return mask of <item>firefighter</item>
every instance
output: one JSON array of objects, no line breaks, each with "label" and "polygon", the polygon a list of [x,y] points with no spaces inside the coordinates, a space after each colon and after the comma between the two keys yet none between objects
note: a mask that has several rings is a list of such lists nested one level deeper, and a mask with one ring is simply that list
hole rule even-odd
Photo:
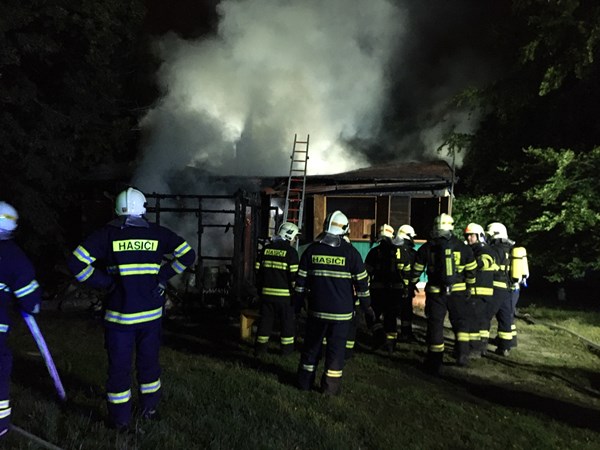
[{"label": "firefighter", "polygon": [[468,300],[475,282],[475,270],[477,266],[471,248],[459,240],[453,233],[454,226],[452,217],[447,214],[441,214],[435,218],[431,238],[418,249],[415,259],[415,264],[411,274],[411,283],[416,284],[422,272],[426,270],[428,280],[425,288],[426,296],[425,312],[427,317],[427,340],[428,350],[425,362],[425,369],[433,374],[438,374],[443,363],[444,344],[443,325],[447,311],[455,334],[455,355],[459,366],[468,365],[469,341],[469,322],[473,316],[472,305]]},{"label": "firefighter", "polygon": [[30,260],[13,240],[13,235],[17,227],[18,219],[18,214],[14,207],[1,200],[0,205],[0,439],[9,432],[11,410],[9,399],[10,378],[12,369],[12,354],[7,342],[11,322],[9,313],[12,301],[15,298],[17,307],[30,314],[35,314],[39,312],[41,299],[41,290],[35,278],[34,268]]},{"label": "firefighter", "polygon": [[408,255],[408,264],[403,268],[404,276],[408,285],[408,289],[404,291],[406,293],[401,297],[400,310],[400,333],[397,339],[402,342],[410,342],[415,340],[412,328],[413,314],[413,299],[415,294],[416,286],[410,283],[410,272],[414,264],[416,253],[414,238],[417,236],[412,226],[405,224],[398,228],[394,242],[400,248],[402,252]]},{"label": "firefighter", "polygon": [[[393,352],[396,344],[397,336],[397,318],[400,312],[401,299],[407,296],[408,288],[408,279],[410,272],[409,254],[402,251],[400,247],[393,244],[394,230],[390,225],[385,224],[380,227],[378,245],[372,248],[367,255],[365,261],[365,267],[370,278],[370,291],[372,298],[372,304],[377,320],[372,329],[374,344],[374,349],[384,344],[384,349],[389,353]],[[378,321],[383,314],[383,326]]]},{"label": "firefighter", "polygon": [[[131,377],[132,356],[135,348],[137,376],[140,392],[141,413],[143,419],[158,420],[157,408],[161,389],[159,354],[161,335],[161,321],[165,302],[164,291],[170,278],[181,273],[195,262],[195,252],[186,241],[168,228],[150,222],[144,217],[146,199],[142,191],[129,187],[117,196],[115,206],[117,217],[93,233],[74,250],[68,261],[68,265],[78,281],[95,288],[106,289],[108,293],[104,316],[105,346],[108,356],[108,378],[106,383],[109,426],[120,431],[128,431],[132,408]],[[172,261],[161,265],[164,255],[173,255]]]},{"label": "firefighter", "polygon": [[295,287],[295,305],[298,313],[307,298],[307,319],[304,344],[297,375],[298,387],[302,390],[310,390],[314,383],[324,337],[327,341],[325,356],[324,371],[321,381],[321,389],[324,394],[336,395],[340,392],[342,373],[344,366],[345,347],[354,312],[354,289],[363,309],[368,316],[373,316],[368,285],[368,276],[359,252],[342,237],[347,231],[349,223],[347,217],[339,210],[328,215],[324,223],[323,232],[305,250],[302,255]]},{"label": "firefighter", "polygon": [[282,355],[288,355],[293,352],[295,331],[295,313],[292,298],[294,283],[298,269],[299,258],[297,250],[294,246],[299,230],[295,224],[287,222],[281,225],[276,236],[272,240],[261,252],[256,262],[257,276],[257,289],[261,298],[260,315],[255,346],[255,355],[264,354],[273,328],[274,321],[278,319],[281,326],[280,338]]},{"label": "firefighter", "polygon": [[474,321],[470,329],[470,337],[471,357],[476,358],[486,355],[489,336],[490,321],[487,311],[494,310],[494,274],[497,268],[495,253],[485,241],[485,233],[483,227],[476,223],[469,223],[464,231],[465,239],[472,250],[477,263],[476,278],[476,282],[472,292],[472,297],[474,308]]},{"label": "firefighter", "polygon": [[513,327],[516,335],[516,329],[514,326],[514,312],[512,304],[512,293],[513,285],[510,275],[510,255],[515,243],[508,238],[506,227],[502,223],[494,222],[488,225],[486,231],[489,237],[490,242],[490,246],[496,254],[497,266],[494,277],[494,308],[487,312],[490,322],[495,315],[498,323],[498,334],[496,340],[497,347],[496,354],[503,356],[509,356],[513,338]]}]

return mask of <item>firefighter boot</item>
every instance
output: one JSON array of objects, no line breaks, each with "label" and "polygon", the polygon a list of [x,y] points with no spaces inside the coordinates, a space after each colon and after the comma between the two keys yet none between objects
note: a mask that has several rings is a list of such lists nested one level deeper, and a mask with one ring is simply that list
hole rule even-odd
[{"label": "firefighter boot", "polygon": [[321,381],[321,390],[324,395],[336,396],[340,393],[341,389],[341,377],[331,377],[323,374]]},{"label": "firefighter boot", "polygon": [[401,325],[400,332],[398,339],[399,342],[405,342],[403,343],[413,342],[416,340],[412,330],[412,325],[410,324],[408,325]]},{"label": "firefighter boot", "polygon": [[316,366],[311,366],[311,370],[304,369],[302,364],[298,369],[297,376],[297,385],[299,389],[303,391],[307,391],[311,390],[314,384],[315,378]]},{"label": "firefighter boot", "polygon": [[427,353],[426,358],[424,362],[424,370],[428,373],[434,375],[439,375],[442,367],[443,359],[443,352],[431,352],[431,351]]},{"label": "firefighter boot", "polygon": [[265,343],[256,343],[255,346],[254,351],[254,355],[255,357],[259,357],[266,354],[267,352],[267,344]]},{"label": "firefighter boot", "polygon": [[469,349],[470,351],[469,345],[470,345],[469,341],[457,341],[456,344],[456,350],[457,366],[462,367],[468,366],[469,362]]}]

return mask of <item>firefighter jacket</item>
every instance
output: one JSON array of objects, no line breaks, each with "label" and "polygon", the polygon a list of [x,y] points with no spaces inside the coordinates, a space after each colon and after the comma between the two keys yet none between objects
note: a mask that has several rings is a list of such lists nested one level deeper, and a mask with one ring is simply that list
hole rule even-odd
[{"label": "firefighter jacket", "polygon": [[255,266],[257,273],[257,289],[263,300],[272,301],[291,301],[291,293],[293,292],[295,279],[298,271],[299,257],[296,249],[292,247],[289,241],[278,237],[275,237],[270,244],[266,246],[260,253]]},{"label": "firefighter jacket", "polygon": [[510,253],[514,245],[512,241],[504,239],[495,239],[491,241],[490,246],[496,257],[497,269],[494,274],[494,288],[501,290],[512,290],[512,283],[510,275],[511,263]]},{"label": "firefighter jacket", "polygon": [[494,275],[498,267],[496,263],[496,254],[490,247],[490,246],[482,242],[476,242],[470,246],[477,262],[476,277],[475,285],[472,291],[473,295],[487,297],[493,296],[494,282]]},{"label": "firefighter jacket", "polygon": [[354,311],[354,291],[363,309],[367,309],[370,305],[370,296],[368,282],[368,276],[359,252],[350,244],[343,239],[331,240],[336,242],[336,246],[321,242],[313,242],[307,247],[302,255],[295,287],[296,297],[296,302],[301,302],[306,296],[308,300],[307,312],[309,316],[325,320],[337,321],[352,320]]},{"label": "firefighter jacket", "polygon": [[[475,272],[477,265],[471,248],[452,234],[449,238],[439,237],[430,239],[417,250],[414,267],[411,271],[411,283],[417,283],[422,272],[426,270],[428,280],[425,289],[426,293],[463,292],[474,287],[476,280]],[[444,261],[444,256],[440,254],[440,247],[453,256]]]},{"label": "firefighter jacket", "polygon": [[41,299],[41,290],[38,283],[35,278],[34,268],[30,260],[16,243],[12,240],[0,240],[0,333],[4,333],[8,332],[11,322],[9,313],[13,298],[17,299],[17,306],[21,309],[28,313],[38,312]]},{"label": "firefighter jacket", "polygon": [[[162,317],[164,302],[164,288],[171,277],[182,272],[195,261],[195,252],[186,241],[168,228],[144,221],[131,227],[119,217],[93,233],[80,245],[74,250],[68,261],[69,268],[74,273],[77,280],[95,288],[107,288],[109,292],[104,319],[106,326],[117,327],[140,328]],[[164,256],[173,254],[173,259],[170,263],[161,265]]]},{"label": "firefighter jacket", "polygon": [[370,278],[370,289],[383,289],[388,288],[405,290],[408,284],[411,267],[410,266],[409,254],[403,248],[393,245],[388,239],[382,239],[379,244],[370,250],[365,260],[365,266]]}]

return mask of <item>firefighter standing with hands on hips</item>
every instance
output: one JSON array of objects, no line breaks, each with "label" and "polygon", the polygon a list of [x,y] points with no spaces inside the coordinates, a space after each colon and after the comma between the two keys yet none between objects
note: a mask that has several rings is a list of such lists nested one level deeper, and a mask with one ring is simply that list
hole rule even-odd
[{"label": "firefighter standing with hands on hips", "polygon": [[7,342],[11,323],[9,312],[13,299],[16,299],[18,307],[29,314],[39,313],[41,300],[41,290],[35,278],[34,267],[29,259],[13,239],[18,220],[18,214],[14,207],[0,200],[0,439],[9,432],[11,409],[9,399],[10,380],[12,369],[12,354]]},{"label": "firefighter standing with hands on hips", "polygon": [[322,232],[304,251],[301,258],[295,289],[295,301],[297,313],[303,306],[307,297],[307,320],[304,344],[297,375],[298,387],[302,390],[310,390],[314,384],[318,362],[322,351],[323,339],[326,338],[324,373],[321,380],[321,389],[324,394],[336,395],[340,392],[342,374],[344,366],[345,346],[354,312],[354,292],[366,314],[370,316],[375,315],[371,307],[367,273],[359,252],[343,238],[349,226],[348,218],[340,210],[327,215]]},{"label": "firefighter standing with hands on hips", "polygon": [[[128,431],[132,412],[131,371],[134,349],[136,354],[137,379],[140,391],[141,414],[143,419],[158,420],[157,408],[161,389],[159,350],[161,339],[161,321],[165,299],[164,292],[169,278],[181,273],[195,262],[195,252],[183,238],[167,228],[150,222],[144,217],[146,198],[142,192],[130,187],[119,194],[116,199],[115,211],[118,217],[91,234],[83,243],[76,248],[68,261],[69,268],[74,273],[77,280],[95,288],[108,289],[108,297],[104,316],[105,344],[108,356],[108,379],[106,384],[109,426],[121,431]],[[173,255],[173,260],[167,264],[162,264],[164,255]]]},{"label": "firefighter standing with hands on hips", "polygon": [[475,281],[475,270],[477,266],[472,250],[453,234],[454,224],[452,217],[447,214],[441,214],[435,218],[431,238],[418,249],[411,277],[411,283],[416,284],[422,272],[426,270],[428,280],[425,288],[426,296],[425,312],[427,317],[427,340],[428,350],[425,362],[425,369],[432,374],[438,374],[443,363],[444,345],[444,321],[447,311],[455,334],[455,354],[457,358],[457,365],[464,366],[468,364],[469,344],[469,324],[473,319],[473,311],[472,304],[469,300]]},{"label": "firefighter standing with hands on hips", "polygon": [[264,354],[273,328],[274,321],[278,318],[281,325],[280,341],[282,355],[288,355],[293,352],[295,332],[295,311],[292,301],[292,295],[299,262],[298,252],[293,246],[299,231],[298,227],[292,223],[286,222],[281,225],[276,236],[272,240],[261,252],[256,262],[257,277],[256,286],[261,298],[260,315],[255,346],[255,355]]}]

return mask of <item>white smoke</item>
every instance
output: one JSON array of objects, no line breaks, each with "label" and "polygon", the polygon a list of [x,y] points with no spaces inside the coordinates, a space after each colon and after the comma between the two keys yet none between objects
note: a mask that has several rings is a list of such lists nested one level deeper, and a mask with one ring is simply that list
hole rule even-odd
[{"label": "white smoke", "polygon": [[397,7],[385,0],[306,0],[295,2],[287,0],[225,0],[218,5],[220,20],[217,36],[195,41],[184,40],[173,34],[165,36],[158,44],[162,65],[158,75],[163,97],[140,123],[149,138],[134,184],[147,191],[168,192],[165,174],[190,165],[223,175],[287,176],[294,135],[303,141],[310,134],[308,174],[334,173],[368,165],[364,157],[350,149],[345,143],[354,139],[370,139],[378,133],[388,88],[386,69],[392,56],[400,45],[405,16]]}]

